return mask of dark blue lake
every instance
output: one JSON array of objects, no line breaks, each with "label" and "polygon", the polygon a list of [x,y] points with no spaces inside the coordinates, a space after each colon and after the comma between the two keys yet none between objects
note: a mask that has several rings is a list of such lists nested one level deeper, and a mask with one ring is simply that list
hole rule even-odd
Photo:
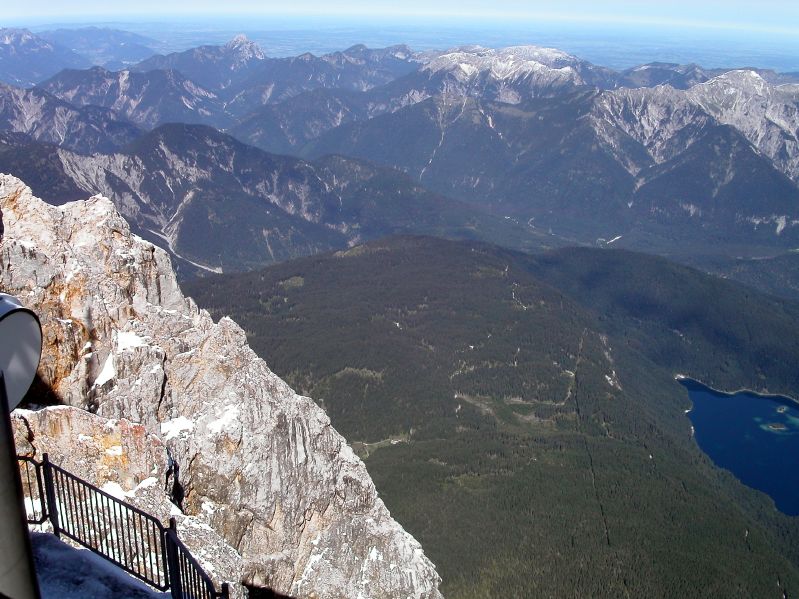
[{"label": "dark blue lake", "polygon": [[789,515],[799,515],[799,403],[777,396],[760,396],[746,392],[731,394],[718,393],[691,379],[679,380],[688,390],[693,407],[688,415],[693,424],[698,445],[717,465],[730,471],[745,484],[769,495],[780,511]]}]

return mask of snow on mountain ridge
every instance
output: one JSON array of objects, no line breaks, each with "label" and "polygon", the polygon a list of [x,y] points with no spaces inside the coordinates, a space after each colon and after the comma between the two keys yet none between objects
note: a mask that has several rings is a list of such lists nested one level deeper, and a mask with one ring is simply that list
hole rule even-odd
[{"label": "snow on mountain ridge", "polygon": [[760,74],[753,70],[749,69],[730,70],[705,82],[699,83],[690,89],[697,91],[704,90],[723,89],[726,94],[731,95],[735,93],[748,96],[758,96],[766,98],[771,97],[772,87]]},{"label": "snow on mountain ridge", "polygon": [[477,47],[459,48],[436,56],[425,63],[422,69],[434,73],[442,71],[460,72],[472,77],[479,73],[488,73],[497,80],[503,80],[521,77],[534,73],[540,73],[550,71],[558,71],[566,77],[578,77],[573,67],[582,61],[559,50],[534,46],[516,46],[498,49]]},{"label": "snow on mountain ridge", "polygon": [[0,44],[6,45],[17,44],[25,44],[35,40],[45,47],[52,49],[54,47],[50,43],[33,35],[28,29],[10,28],[0,29]]},{"label": "snow on mountain ridge", "polygon": [[418,54],[417,58],[423,65],[419,72],[428,77],[428,81],[434,82],[435,88],[426,90],[431,93],[442,93],[446,95],[481,97],[515,105],[529,97],[548,96],[560,90],[586,85],[583,72],[592,68],[589,64],[558,50],[533,46],[522,46],[494,49],[476,46],[455,49],[442,53],[430,53]]}]

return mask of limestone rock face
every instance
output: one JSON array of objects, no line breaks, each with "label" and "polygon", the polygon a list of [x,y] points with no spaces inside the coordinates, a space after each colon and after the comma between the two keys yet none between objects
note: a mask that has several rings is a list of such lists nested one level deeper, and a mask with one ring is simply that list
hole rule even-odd
[{"label": "limestone rock face", "polygon": [[439,597],[440,578],[418,543],[391,518],[361,461],[333,428],[325,413],[309,399],[298,395],[249,349],[244,331],[228,318],[216,323],[180,292],[166,253],[132,234],[109,200],[99,197],[54,208],[40,201],[18,179],[0,175],[0,201],[6,232],[0,251],[0,287],[36,310],[42,319],[46,351],[39,374],[72,406],[89,409],[104,417],[142,423],[149,433],[161,438],[178,465],[185,513],[202,516],[242,557],[243,581],[297,597]]},{"label": "limestone rock face", "polygon": [[[166,486],[169,469],[167,449],[158,437],[147,433],[144,426],[125,419],[110,420],[73,407],[48,407],[39,411],[15,410],[12,421],[18,454],[41,460],[46,452],[52,462],[114,496],[147,512],[166,526],[171,516],[176,519],[179,537],[208,574],[214,578],[218,589],[224,581],[241,580],[243,563],[238,552],[210,527],[204,514],[197,517],[183,515],[172,502]],[[85,519],[95,538],[102,538],[103,531],[97,528],[103,518]],[[236,599],[244,596],[242,586],[233,583],[230,595]]]}]

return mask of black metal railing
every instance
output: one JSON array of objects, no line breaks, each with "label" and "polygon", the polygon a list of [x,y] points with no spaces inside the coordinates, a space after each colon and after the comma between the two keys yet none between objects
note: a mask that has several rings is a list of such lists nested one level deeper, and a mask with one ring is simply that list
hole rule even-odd
[{"label": "black metal railing", "polygon": [[65,536],[108,559],[127,572],[161,590],[169,589],[166,561],[163,542],[164,528],[156,518],[94,486],[60,467],[50,463],[45,456],[43,463],[46,487],[52,486],[56,509],[50,508],[57,518],[50,517],[54,532]]},{"label": "black metal railing", "polygon": [[136,507],[115,497],[49,461],[45,453],[42,462],[26,457],[18,456],[29,524],[41,524],[49,518],[55,535],[64,536],[109,560],[125,571],[162,591],[170,590],[173,599],[227,599],[230,595],[228,585],[223,583],[221,592],[217,592],[213,582],[178,537],[174,518],[170,519],[170,528],[165,528],[159,520]]},{"label": "black metal railing", "polygon": [[25,504],[27,516],[27,520],[29,524],[43,524],[47,519],[48,515],[45,509],[45,495],[41,464],[31,458],[23,456],[17,456],[24,493]]},{"label": "black metal railing", "polygon": [[221,592],[217,593],[213,582],[182,542],[178,539],[175,519],[171,518],[169,527],[165,532],[171,588],[178,589],[182,597],[189,597],[193,599],[209,599],[226,598],[229,594],[227,583],[223,583]]}]

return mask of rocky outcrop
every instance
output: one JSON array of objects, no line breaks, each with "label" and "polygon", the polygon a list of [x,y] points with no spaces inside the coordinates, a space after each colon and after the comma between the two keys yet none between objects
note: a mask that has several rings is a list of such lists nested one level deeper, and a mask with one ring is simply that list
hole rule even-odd
[{"label": "rocky outcrop", "polygon": [[735,127],[761,152],[774,162],[775,166],[795,182],[799,181],[799,87],[795,84],[772,85],[754,70],[735,70],[721,75],[692,88],[687,92],[690,98],[720,122]]},{"label": "rocky outcrop", "polygon": [[180,293],[166,253],[132,234],[109,200],[99,197],[54,208],[40,201],[17,178],[0,176],[0,200],[6,231],[0,251],[0,287],[37,309],[43,324],[46,351],[39,374],[68,404],[95,412],[102,417],[141,422],[149,433],[161,438],[178,465],[185,514],[201,516],[241,555],[244,581],[298,597],[438,597],[439,578],[420,545],[391,518],[363,465],[313,400],[296,395],[247,345],[245,333],[229,318],[216,323]]},{"label": "rocky outcrop", "polygon": [[[169,483],[169,457],[163,442],[156,436],[147,433],[144,426],[125,419],[109,420],[80,409],[66,406],[57,406],[36,411],[15,410],[12,421],[18,454],[41,460],[46,452],[52,462],[83,479],[90,481],[104,491],[145,511],[166,525],[171,517],[175,518],[179,537],[208,574],[216,579],[217,589],[225,581],[241,580],[243,563],[239,554],[209,525],[203,513],[196,517],[184,515],[171,501],[165,481]],[[90,538],[102,538],[105,519],[96,517],[83,522],[92,530]],[[233,598],[244,597],[243,588],[234,584],[231,589]]]}]

